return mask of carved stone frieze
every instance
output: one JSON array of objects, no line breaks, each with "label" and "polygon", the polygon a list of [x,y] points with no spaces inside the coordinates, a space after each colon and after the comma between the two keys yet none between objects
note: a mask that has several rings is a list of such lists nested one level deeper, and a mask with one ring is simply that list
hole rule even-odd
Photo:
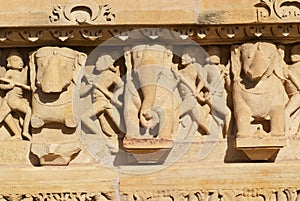
[{"label": "carved stone frieze", "polygon": [[131,201],[136,200],[136,201],[149,200],[153,201],[160,200],[169,201],[167,200],[184,201],[219,201],[219,200],[226,201],[297,201],[300,197],[299,191],[294,188],[270,189],[250,188],[241,189],[225,190],[222,189],[218,190],[204,190],[184,191],[180,190],[176,191],[168,190],[154,191],[144,191],[128,193],[123,193],[122,199],[127,201]]},{"label": "carved stone frieze", "polygon": [[0,200],[3,201],[12,201],[10,200],[17,201],[36,201],[34,200],[40,201],[44,200],[61,201],[93,201],[91,200],[98,201],[110,201],[115,200],[111,193],[96,193],[76,192],[64,192],[60,193],[48,193],[28,194],[0,194]]}]

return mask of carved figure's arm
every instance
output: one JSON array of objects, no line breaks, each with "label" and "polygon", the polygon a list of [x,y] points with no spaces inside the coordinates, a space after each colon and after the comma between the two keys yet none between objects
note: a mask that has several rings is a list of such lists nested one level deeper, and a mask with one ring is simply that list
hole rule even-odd
[{"label": "carved figure's arm", "polygon": [[7,90],[9,90],[15,87],[15,83],[10,79],[0,78],[0,80],[2,83],[0,85],[0,89]]},{"label": "carved figure's arm", "polygon": [[300,81],[298,77],[291,71],[289,71],[289,79],[294,83],[298,90],[299,92],[300,90]]}]

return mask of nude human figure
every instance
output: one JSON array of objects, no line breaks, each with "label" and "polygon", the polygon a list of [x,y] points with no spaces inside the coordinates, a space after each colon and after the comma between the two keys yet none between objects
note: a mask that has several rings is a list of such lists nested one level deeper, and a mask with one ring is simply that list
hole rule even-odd
[{"label": "nude human figure", "polygon": [[221,51],[219,47],[213,46],[209,46],[207,51],[208,55],[206,59],[207,64],[203,66],[204,71],[203,75],[205,80],[206,79],[208,83],[208,86],[211,96],[209,104],[211,105],[212,109],[212,113],[219,124],[223,128],[223,132],[224,136],[228,133],[229,128],[231,119],[231,111],[226,104],[227,97],[227,93],[231,90],[230,87],[231,83],[229,75],[229,67],[222,65],[220,59],[221,55]]},{"label": "nude human figure", "polygon": [[[286,124],[289,124],[290,120],[292,114],[300,108],[300,45],[295,45],[291,50],[291,60],[293,64],[285,67],[283,71],[286,79],[285,86],[285,88],[288,94],[289,98],[289,100],[285,107]],[[287,130],[289,127],[289,125],[287,125]]]},{"label": "nude human figure", "polygon": [[[95,115],[98,117],[101,127],[103,131],[107,136],[111,136],[113,132],[105,122],[107,121],[103,119],[102,115],[106,114],[111,121],[113,121],[112,107],[112,103],[119,107],[123,105],[117,98],[122,92],[123,83],[120,77],[116,73],[116,67],[113,66],[114,60],[109,55],[105,55],[98,58],[96,65],[95,72],[100,73],[99,77],[92,76],[88,77],[89,84],[95,87],[92,96],[93,108],[85,113],[84,115],[87,122],[86,123],[90,130],[96,133],[96,129],[89,125],[93,125],[91,121],[91,117]],[[112,86],[116,88],[115,92],[110,91]]]},{"label": "nude human figure", "polygon": [[[3,78],[0,78],[0,89],[5,90],[6,94],[4,98],[0,107],[1,113],[0,118],[0,122],[5,121],[12,130],[14,134],[13,138],[22,139],[23,136],[28,139],[32,139],[29,133],[29,127],[31,115],[31,109],[28,101],[24,97],[23,89],[30,91],[30,86],[27,85],[27,75],[28,67],[24,65],[21,55],[17,51],[12,51],[9,55],[7,59],[7,69],[8,69]],[[25,116],[23,124],[22,135],[13,127],[13,122],[12,124],[13,119],[10,118],[10,113],[13,111],[17,111],[25,114]]]},{"label": "nude human figure", "polygon": [[[200,64],[196,63],[195,59],[190,57],[187,53],[182,56],[182,64],[184,68],[180,69],[178,72],[180,76],[180,80],[178,86],[180,93],[182,97],[181,110],[182,114],[190,113],[192,120],[196,123],[209,135],[209,131],[210,123],[208,119],[209,109],[210,108],[200,105],[199,102],[205,103],[204,95],[201,91],[205,84],[200,71],[202,67]],[[197,128],[193,125],[191,126],[196,128],[191,128],[190,132],[195,132]]]}]

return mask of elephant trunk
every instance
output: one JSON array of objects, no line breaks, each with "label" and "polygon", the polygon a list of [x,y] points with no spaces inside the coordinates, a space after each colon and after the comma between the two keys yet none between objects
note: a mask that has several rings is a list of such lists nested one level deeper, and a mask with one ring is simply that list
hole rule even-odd
[{"label": "elephant trunk", "polygon": [[271,64],[267,63],[265,58],[263,58],[263,56],[260,50],[257,50],[254,56],[253,61],[249,68],[246,71],[247,76],[253,81],[260,80],[265,74],[270,65]]},{"label": "elephant trunk", "polygon": [[143,100],[140,111],[140,120],[143,127],[149,128],[154,126],[154,125],[159,122],[154,122],[156,118],[152,110],[153,105],[155,100],[156,88],[156,86],[154,85],[150,85],[146,86],[143,86],[141,89],[143,96]]},{"label": "elephant trunk", "polygon": [[71,81],[67,81],[66,79],[66,75],[64,74],[64,70],[62,65],[59,61],[59,60],[54,57],[51,59],[50,59],[48,64],[43,73],[42,77],[38,81],[38,86],[39,84],[43,92],[48,93],[57,93],[62,92],[69,84],[70,86]]},{"label": "elephant trunk", "polygon": [[142,104],[140,110],[140,121],[142,126],[146,128],[151,128],[155,126],[158,122],[158,117],[157,113],[153,111],[154,102],[157,97],[157,82],[161,69],[159,68],[155,70],[155,68],[149,65],[150,66],[147,66],[139,67],[136,72],[139,79],[141,90],[143,98]]}]

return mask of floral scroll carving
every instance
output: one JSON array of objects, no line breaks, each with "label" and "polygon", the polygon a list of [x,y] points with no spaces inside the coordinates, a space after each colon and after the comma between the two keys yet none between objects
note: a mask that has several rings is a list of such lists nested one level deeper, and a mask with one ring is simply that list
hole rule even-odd
[{"label": "floral scroll carving", "polygon": [[260,3],[256,4],[256,6],[261,8],[262,10],[258,9],[257,13],[259,20],[277,19],[291,21],[295,20],[300,18],[300,2],[296,1],[284,0],[261,0]]},{"label": "floral scroll carving", "polygon": [[72,4],[64,6],[58,5],[54,6],[52,13],[49,17],[51,23],[76,24],[104,24],[102,23],[113,21],[115,17],[115,15],[111,10],[110,6],[108,4],[102,5],[98,5],[94,3],[89,3],[91,4]]}]

